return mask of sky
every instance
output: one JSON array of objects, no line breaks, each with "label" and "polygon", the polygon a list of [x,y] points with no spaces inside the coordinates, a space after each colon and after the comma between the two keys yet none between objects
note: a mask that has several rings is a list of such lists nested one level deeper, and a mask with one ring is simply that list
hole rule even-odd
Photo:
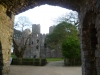
[{"label": "sky", "polygon": [[26,11],[15,16],[15,21],[19,20],[18,19],[18,17],[23,16],[25,16],[29,18],[29,19],[32,23],[33,24],[40,24],[41,28],[41,32],[42,34],[46,33],[44,34],[48,33],[49,33],[49,27],[53,25],[54,25],[58,24],[53,20],[55,20],[62,15],[66,14],[64,13],[69,13],[73,11],[71,10],[70,10],[57,6],[53,6],[45,4],[45,5],[38,6],[32,9],[30,9]]}]

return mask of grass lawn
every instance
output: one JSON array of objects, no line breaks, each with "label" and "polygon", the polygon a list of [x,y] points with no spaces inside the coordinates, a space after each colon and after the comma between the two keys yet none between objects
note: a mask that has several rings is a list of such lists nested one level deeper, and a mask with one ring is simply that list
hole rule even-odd
[{"label": "grass lawn", "polygon": [[62,58],[46,58],[48,62],[57,61],[65,60]]},{"label": "grass lawn", "polygon": [[[47,62],[58,61],[65,60],[62,58],[46,58]],[[15,58],[17,57],[13,54],[11,54],[12,59],[13,58]]]},{"label": "grass lawn", "polygon": [[11,54],[12,59],[13,58],[15,58],[17,57],[13,54]]}]

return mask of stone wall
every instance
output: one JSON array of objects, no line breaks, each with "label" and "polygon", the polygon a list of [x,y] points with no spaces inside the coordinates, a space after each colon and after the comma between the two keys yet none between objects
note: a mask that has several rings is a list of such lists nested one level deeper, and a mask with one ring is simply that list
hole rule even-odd
[{"label": "stone wall", "polygon": [[99,28],[100,24],[100,15],[99,17],[100,11],[99,13],[100,9],[99,10],[100,6],[100,0],[96,1],[98,0],[92,0],[91,2],[87,1],[84,6],[80,8],[79,17],[80,23],[79,27],[80,33],[81,49],[82,61],[82,75],[100,75],[100,56],[99,58],[100,53],[100,49],[99,45],[100,47],[99,40],[100,40],[99,36],[99,32],[100,28],[99,30],[100,26]]},{"label": "stone wall", "polygon": [[[98,42],[96,46],[97,48],[95,52],[96,65],[97,75],[100,75],[100,12],[97,14],[95,27],[97,31],[96,38],[97,36],[97,40]],[[100,10],[100,9],[98,10],[99,12]]]},{"label": "stone wall", "polygon": [[10,63],[9,59],[10,61],[10,57],[12,42],[11,44],[12,40],[13,28],[13,23],[14,17],[13,17],[11,12],[8,12],[6,8],[4,6],[0,5],[0,38],[2,49],[2,50],[3,64],[0,64],[0,67],[2,67],[2,74],[0,72],[0,75],[3,75],[1,74],[5,75],[9,75],[8,74],[10,70]]},{"label": "stone wall", "polygon": [[27,58],[34,58],[36,55],[36,58],[39,58],[40,56],[40,25],[39,24],[37,25],[38,24],[33,24],[32,27],[32,33],[30,34],[28,40],[29,38],[29,42],[27,42],[27,47],[24,53],[24,57]]}]

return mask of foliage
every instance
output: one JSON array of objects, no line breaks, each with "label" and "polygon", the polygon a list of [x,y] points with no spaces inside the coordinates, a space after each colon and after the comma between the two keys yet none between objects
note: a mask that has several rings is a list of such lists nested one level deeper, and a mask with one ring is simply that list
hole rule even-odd
[{"label": "foliage", "polygon": [[78,32],[75,26],[70,23],[65,22],[61,22],[63,23],[58,24],[54,29],[52,33],[48,34],[46,37],[46,43],[49,48],[54,49],[56,49],[54,48],[58,45],[61,45],[63,40],[67,38],[66,37],[70,36],[71,35],[76,35],[77,37],[78,33]]},{"label": "foliage", "polygon": [[80,46],[79,39],[77,37],[73,36],[68,36],[70,37],[66,37],[68,38],[64,40],[62,44],[62,53],[65,58],[76,58],[80,57]]},{"label": "foliage", "polygon": [[16,58],[16,56],[12,53],[11,52],[11,57],[14,58]]},{"label": "foliage", "polygon": [[[47,60],[45,59],[39,59],[27,58],[23,58],[19,59],[17,58],[13,58],[12,61],[12,63],[10,64],[15,65],[30,65],[39,66],[43,66],[47,64]],[[20,61],[20,60],[22,60],[21,64]]]},{"label": "foliage", "polygon": [[[25,41],[25,43],[24,44],[22,40],[17,40],[16,42],[15,39],[13,39],[13,47],[14,47],[14,50],[13,51],[14,51],[14,53],[16,55],[17,58],[22,58],[24,54],[24,52],[27,46],[27,42],[29,37],[30,37],[28,36]],[[18,41],[20,41],[19,43]],[[18,42],[18,43],[17,42]]]}]

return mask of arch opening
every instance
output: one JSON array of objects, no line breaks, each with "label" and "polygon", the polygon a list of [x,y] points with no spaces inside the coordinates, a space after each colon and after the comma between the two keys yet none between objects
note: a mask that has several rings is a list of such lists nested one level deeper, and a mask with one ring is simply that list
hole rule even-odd
[{"label": "arch opening", "polygon": [[[58,50],[57,52],[52,50],[51,53],[54,53],[51,55],[50,53],[50,56],[54,56],[55,57],[54,55],[56,54],[56,56],[59,56],[61,53],[60,54]],[[36,53],[37,52],[32,52],[32,49],[30,49],[30,53]],[[47,54],[46,53],[46,51],[44,51],[45,53],[44,58]],[[33,55],[32,54],[29,54],[32,55],[31,57],[30,55],[29,58],[30,57],[33,58],[33,56]],[[61,48],[57,47],[57,50]],[[40,57],[43,57],[41,54]],[[45,27],[44,31],[46,29]],[[32,45],[31,48],[33,48]],[[38,46],[37,49],[39,49]],[[35,46],[34,48],[36,48]],[[40,52],[42,52],[41,50]],[[45,15],[46,15],[46,14],[45,13]],[[48,14],[47,13],[47,15],[48,15]],[[31,16],[32,16],[32,15],[31,14]],[[37,30],[38,30],[38,29],[37,28]],[[69,30],[69,32],[70,32],[70,31]],[[33,36],[33,35],[32,34],[32,36]],[[40,41],[39,40],[39,42],[40,42]],[[29,49],[28,48],[28,50],[29,50]],[[60,52],[61,52],[61,51],[60,50]],[[28,52],[27,51],[27,53],[28,53]]]},{"label": "arch opening", "polygon": [[[64,17],[64,15],[67,17],[65,14],[68,14],[73,11],[72,10],[69,10],[61,7],[58,7],[58,6],[51,6],[51,5],[48,5],[46,4],[45,6],[41,5],[41,7],[37,7],[37,9],[36,8],[33,9],[34,10],[34,12],[32,12],[32,9],[31,10],[29,10],[32,13],[32,15],[31,14],[28,14],[28,11],[25,12],[25,13],[21,13],[21,14],[19,14],[20,17],[22,15],[23,16],[23,15],[31,15],[31,17],[29,16],[31,18],[32,18],[31,21],[33,21],[34,24],[34,20],[33,19],[37,19],[37,20],[35,20],[37,24],[37,21],[40,21],[40,22],[38,22],[38,23],[40,23],[41,26],[41,29],[40,30],[43,30],[44,32],[48,32],[49,31],[49,26],[54,25],[55,23],[50,23],[48,21],[47,22],[45,21],[48,15],[50,18],[49,20],[51,20],[52,18],[51,16],[53,15],[53,16],[56,15],[56,19],[57,17],[62,16]],[[33,33],[38,31],[38,29],[35,28],[34,26],[32,29],[36,29],[35,31],[32,31]],[[38,14],[36,18],[34,18],[34,16],[33,15],[35,15]],[[39,31],[39,34],[41,34],[41,32]],[[33,13],[36,11],[36,14]],[[67,18],[67,19],[70,19],[70,17]],[[72,19],[72,21],[71,22],[75,20]],[[54,11],[53,8],[55,8]],[[63,11],[60,13],[60,11]],[[40,27],[37,27],[37,28],[40,28]],[[49,7],[48,9],[47,7]],[[34,9],[36,9],[35,11]],[[43,9],[43,11],[41,11]],[[47,11],[45,11],[46,9]],[[56,12],[55,10],[57,10]],[[38,11],[40,12],[38,13]],[[54,12],[53,14],[52,12]],[[42,17],[41,15],[43,15]],[[44,22],[46,22],[45,24]],[[52,14],[52,15],[49,15]],[[48,28],[47,25],[48,25]],[[49,8],[51,8],[49,9]],[[22,15],[22,14],[24,14]],[[42,18],[40,19],[40,18]],[[43,20],[43,19],[45,19]],[[42,22],[41,21],[42,20]],[[52,22],[50,21],[50,22]],[[52,24],[50,25],[50,24]],[[42,28],[42,27],[44,27]],[[45,28],[43,29],[43,28]],[[44,9],[43,8],[44,8]],[[61,10],[60,9],[61,9]],[[49,10],[50,10],[50,11]],[[49,11],[49,12],[48,11]],[[67,12],[68,11],[68,12]],[[74,11],[75,12],[75,11]],[[25,14],[26,13],[26,14]],[[41,14],[41,15],[40,15]],[[57,15],[58,14],[58,15]],[[39,16],[38,16],[39,15]],[[33,16],[33,17],[32,16]],[[54,18],[55,18],[55,17]],[[42,24],[42,25],[41,25]],[[48,24],[49,24],[49,25]],[[46,31],[45,31],[46,30]],[[47,30],[48,30],[48,31]],[[52,30],[51,30],[52,31]]]}]

